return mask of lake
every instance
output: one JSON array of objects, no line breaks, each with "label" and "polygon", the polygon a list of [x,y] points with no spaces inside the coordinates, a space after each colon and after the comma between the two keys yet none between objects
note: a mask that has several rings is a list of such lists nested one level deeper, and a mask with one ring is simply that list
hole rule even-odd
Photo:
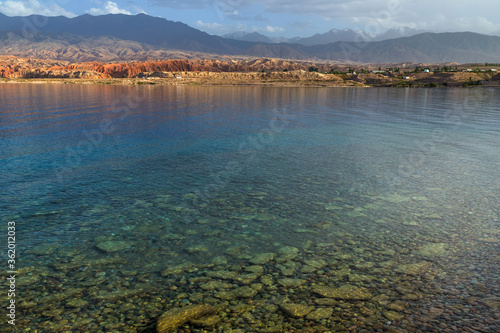
[{"label": "lake", "polygon": [[[171,331],[198,332],[500,332],[500,98],[499,89],[314,88],[73,85],[0,83],[2,221],[6,230],[15,231],[15,243],[3,236],[2,248],[14,247],[16,325],[17,331],[154,332],[160,315]],[[10,301],[4,296],[1,303],[6,308]],[[186,317],[178,319],[181,307]]]}]

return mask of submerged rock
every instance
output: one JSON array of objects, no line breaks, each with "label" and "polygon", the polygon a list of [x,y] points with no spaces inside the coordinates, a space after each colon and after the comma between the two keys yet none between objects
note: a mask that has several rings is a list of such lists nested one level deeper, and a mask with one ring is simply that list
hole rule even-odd
[{"label": "submerged rock", "polygon": [[402,222],[403,225],[408,226],[418,226],[420,225],[417,221],[413,220],[406,220]]},{"label": "submerged rock", "polygon": [[276,325],[262,329],[258,332],[263,333],[279,333],[284,331],[283,326],[281,324],[277,324],[279,325]]},{"label": "submerged rock", "polygon": [[274,253],[263,253],[253,257],[250,261],[252,264],[257,265],[261,265],[270,261],[273,260],[273,259],[275,255]]},{"label": "submerged rock", "polygon": [[234,294],[239,298],[250,298],[254,297],[257,293],[257,291],[248,286],[245,286],[234,290]]},{"label": "submerged rock", "polygon": [[233,288],[233,285],[229,283],[218,281],[210,281],[206,283],[200,285],[200,288],[207,291],[225,289],[229,289]]},{"label": "submerged rock", "polygon": [[119,289],[112,291],[108,292],[100,291],[99,294],[93,296],[94,300],[98,301],[113,302],[122,299],[131,297],[136,295],[142,292],[142,290],[140,289]]},{"label": "submerged rock", "polygon": [[39,277],[34,275],[30,275],[26,276],[22,276],[16,279],[16,286],[27,286],[31,285],[35,283],[39,280]]},{"label": "submerged rock", "polygon": [[422,262],[411,264],[406,264],[400,265],[396,268],[396,272],[401,273],[408,275],[420,275],[426,273],[428,270],[432,265],[431,263],[426,261],[422,261]]},{"label": "submerged rock", "polygon": [[123,250],[128,249],[132,246],[131,245],[130,242],[122,241],[105,241],[100,243],[96,245],[96,247],[101,250],[109,253]]},{"label": "submerged rock", "polygon": [[448,245],[445,243],[429,243],[422,245],[420,249],[416,252],[419,254],[423,256],[429,257],[436,256],[444,256],[448,254]]},{"label": "submerged rock", "polygon": [[312,312],[314,309],[314,307],[300,304],[286,303],[281,305],[281,307],[280,307],[285,314],[291,317],[300,318],[305,316]]},{"label": "submerged rock", "polygon": [[222,256],[216,256],[212,261],[213,264],[217,266],[222,265],[226,265],[228,262],[226,257]]},{"label": "submerged rock", "polygon": [[295,288],[302,285],[307,281],[303,279],[284,278],[281,279],[279,279],[278,282],[279,284],[286,288]]},{"label": "submerged rock", "polygon": [[336,304],[337,304],[338,301],[332,298],[319,298],[315,300],[315,303],[319,305],[328,306],[332,306]]},{"label": "submerged rock", "polygon": [[163,276],[180,274],[189,269],[193,267],[195,265],[191,262],[185,262],[185,263],[170,267],[162,271],[161,274]]},{"label": "submerged rock", "polygon": [[194,305],[181,308],[175,308],[168,311],[161,315],[158,320],[157,325],[157,333],[165,333],[174,332],[178,327],[191,320],[211,314],[216,312],[215,308],[209,305]]},{"label": "submerged rock", "polygon": [[328,229],[333,223],[331,221],[325,220],[326,221],[322,221],[312,224],[312,227],[314,228],[323,229],[321,230]]},{"label": "submerged rock", "polygon": [[75,298],[70,300],[64,304],[69,307],[71,307],[78,308],[83,307],[88,305],[88,302],[82,299],[79,298]]},{"label": "submerged rock", "polygon": [[500,297],[494,298],[496,297],[490,297],[492,298],[487,298],[480,300],[481,303],[488,307],[492,309],[500,309]]},{"label": "submerged rock", "polygon": [[252,273],[261,275],[264,271],[264,267],[259,265],[251,265],[253,266],[246,267],[243,269],[247,272],[251,272]]},{"label": "submerged rock", "polygon": [[237,272],[233,271],[210,271],[205,274],[208,276],[208,277],[221,279],[229,280],[234,278],[237,274]]},{"label": "submerged rock", "polygon": [[317,320],[326,319],[332,316],[333,312],[333,308],[319,308],[315,310],[308,314],[306,318],[309,320]]},{"label": "submerged rock", "polygon": [[27,250],[26,253],[30,254],[43,255],[50,255],[54,253],[60,246],[60,245],[56,243],[51,243],[53,244],[45,244],[37,246],[32,249]]},{"label": "submerged rock", "polygon": [[383,313],[384,317],[391,321],[398,321],[404,318],[404,316],[394,311],[384,311]]},{"label": "submerged rock", "polygon": [[197,245],[187,248],[186,251],[187,253],[192,254],[202,252],[207,252],[208,250],[209,249],[205,246],[203,245]]},{"label": "submerged rock", "polygon": [[317,294],[324,297],[331,298],[349,300],[368,300],[372,298],[372,294],[365,288],[351,285],[344,285],[338,288],[334,288],[323,286],[317,286],[313,287],[312,291]]},{"label": "submerged rock", "polygon": [[42,315],[48,317],[56,317],[61,315],[65,310],[62,308],[57,308],[53,309],[47,310],[43,312],[42,311]]},{"label": "submerged rock", "polygon": [[214,296],[221,299],[228,300],[233,300],[239,298],[253,298],[258,292],[258,291],[248,286],[243,286],[245,287],[238,288],[230,291],[224,290],[217,292]]},{"label": "submerged rock", "polygon": [[254,273],[250,273],[248,274],[244,274],[238,275],[232,280],[235,282],[240,284],[247,285],[251,283],[255,280],[260,276],[260,274]]},{"label": "submerged rock", "polygon": [[283,246],[285,247],[281,247],[278,251],[278,255],[279,254],[281,258],[286,259],[292,259],[296,258],[299,252],[299,249],[295,247],[289,246]]},{"label": "submerged rock", "polygon": [[305,260],[304,263],[305,265],[313,267],[316,269],[320,269],[326,266],[327,264],[324,260],[318,259],[316,260]]},{"label": "submerged rock", "polygon": [[196,326],[205,327],[210,327],[214,326],[220,322],[221,320],[220,316],[216,315],[207,315],[209,316],[204,316],[199,318],[193,319],[189,321],[192,325]]},{"label": "submerged rock", "polygon": [[379,199],[393,203],[402,203],[410,201],[410,199],[411,198],[400,195],[398,193],[394,193],[392,194],[380,195],[375,198],[378,199]]}]

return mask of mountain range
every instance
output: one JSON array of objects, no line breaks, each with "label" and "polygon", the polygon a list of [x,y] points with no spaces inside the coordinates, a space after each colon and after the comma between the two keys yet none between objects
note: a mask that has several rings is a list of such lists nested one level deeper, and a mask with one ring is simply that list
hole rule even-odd
[{"label": "mountain range", "polygon": [[[455,33],[420,33],[416,31],[389,31],[385,34],[366,39],[360,38],[360,33],[352,30],[332,30],[327,33],[292,41],[277,43],[256,34],[249,36],[242,35],[237,39],[211,35],[184,24],[142,14],[135,15],[111,14],[99,16],[84,15],[72,18],[59,17],[47,17],[36,15],[24,17],[10,17],[0,14],[0,54],[9,54],[23,57],[44,58],[72,61],[107,61],[154,60],[167,57],[174,52],[181,52],[210,54],[215,58],[219,56],[240,57],[259,57],[317,61],[321,60],[342,63],[394,63],[405,62],[428,63],[456,62],[460,63],[481,62],[500,62],[500,37],[483,35],[469,32]],[[411,36],[390,38],[404,33]]]},{"label": "mountain range", "polygon": [[294,38],[276,37],[271,37],[255,32],[238,31],[236,32],[229,33],[221,36],[225,38],[250,42],[265,43],[282,43],[280,42],[288,43],[293,42]]},{"label": "mountain range", "polygon": [[381,41],[385,40],[412,36],[421,33],[428,32],[426,31],[412,29],[408,27],[403,27],[399,28],[392,28],[380,34],[372,35],[359,30],[345,29],[340,30],[334,29],[322,34],[316,34],[310,37],[304,38],[296,37],[292,38],[278,37],[269,37],[257,32],[251,32],[251,33],[240,31],[223,35],[222,37],[232,39],[252,42],[275,43],[294,43],[309,46],[323,44],[328,44],[338,42],[347,42],[360,41],[364,42],[373,41]]}]

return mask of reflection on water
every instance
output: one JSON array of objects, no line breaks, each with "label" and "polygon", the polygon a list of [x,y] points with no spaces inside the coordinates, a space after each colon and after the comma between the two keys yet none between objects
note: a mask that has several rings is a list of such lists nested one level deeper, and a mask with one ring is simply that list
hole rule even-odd
[{"label": "reflection on water", "polygon": [[497,89],[392,89],[148,87],[36,85],[0,84],[3,188],[2,220],[17,222],[18,270],[18,331],[153,332],[159,318],[166,331],[183,327],[184,332],[370,332],[374,331],[491,332],[499,331],[499,155],[500,104]]}]

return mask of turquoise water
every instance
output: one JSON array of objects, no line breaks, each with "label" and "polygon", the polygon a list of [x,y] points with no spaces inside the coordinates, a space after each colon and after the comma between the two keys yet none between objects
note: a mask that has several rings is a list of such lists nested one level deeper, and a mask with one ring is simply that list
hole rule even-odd
[{"label": "turquoise water", "polygon": [[[2,221],[16,221],[18,331],[153,332],[159,316],[167,310],[198,305],[213,305],[216,323],[189,322],[180,327],[186,332],[344,332],[365,332],[398,330],[440,332],[495,332],[499,330],[500,145],[500,98],[497,89],[403,89],[192,87],[0,84],[1,115]],[[337,293],[346,285],[369,295],[355,300]],[[304,315],[292,314],[288,306],[305,306]],[[318,291],[318,286],[336,290],[335,297]]]}]

